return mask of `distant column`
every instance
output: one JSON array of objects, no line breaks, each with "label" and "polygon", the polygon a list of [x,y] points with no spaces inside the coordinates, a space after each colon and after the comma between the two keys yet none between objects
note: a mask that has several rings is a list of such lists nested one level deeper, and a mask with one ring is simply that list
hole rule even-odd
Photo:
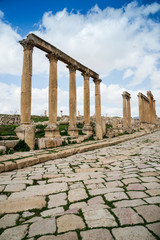
[{"label": "distant column", "polygon": [[123,124],[124,128],[130,128],[131,126],[131,115],[130,102],[130,98],[131,98],[129,93],[125,91],[124,91],[122,95],[123,97]]},{"label": "distant column", "polygon": [[33,41],[29,40],[23,40],[19,42],[23,47],[24,48],[23,63],[23,68],[21,84],[21,124],[30,124],[31,116],[31,96],[32,72],[32,56],[34,44]]},{"label": "distant column", "polygon": [[90,125],[90,92],[89,77],[90,77],[89,74],[85,73],[82,74],[82,75],[84,78],[84,123],[83,132],[88,135],[92,135],[93,134],[92,129]]},{"label": "distant column", "polygon": [[143,111],[143,102],[142,95],[139,91],[138,95],[139,105],[139,120],[141,124],[144,120]]},{"label": "distant column", "polygon": [[93,80],[95,84],[95,111],[96,127],[96,135],[98,139],[103,139],[102,127],[101,118],[101,101],[100,88],[100,84],[102,80],[99,79],[95,79]]},{"label": "distant column", "polygon": [[58,59],[56,55],[51,53],[49,54],[48,54],[45,56],[49,59],[50,63],[49,81],[49,125],[46,127],[45,132],[45,137],[50,138],[56,137],[60,135],[59,132],[59,130],[57,126],[57,63]]},{"label": "distant column", "polygon": [[76,67],[73,65],[69,65],[67,66],[69,69],[70,78],[69,85],[69,119],[70,121],[68,131],[69,135],[76,137],[78,137],[78,129],[76,125]]}]

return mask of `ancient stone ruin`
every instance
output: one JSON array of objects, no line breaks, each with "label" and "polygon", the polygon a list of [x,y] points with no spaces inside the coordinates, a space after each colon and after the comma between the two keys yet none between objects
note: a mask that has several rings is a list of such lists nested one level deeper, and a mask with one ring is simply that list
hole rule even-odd
[{"label": "ancient stone ruin", "polygon": [[100,85],[101,81],[98,74],[80,63],[63,52],[52,45],[33,34],[29,34],[26,39],[19,42],[24,48],[23,64],[23,68],[21,86],[21,124],[16,130],[17,136],[28,144],[31,149],[34,149],[35,139],[35,126],[31,124],[31,98],[32,66],[32,58],[33,48],[36,47],[47,53],[46,57],[48,58],[50,63],[49,82],[49,123],[45,130],[45,138],[40,140],[40,144],[44,147],[52,147],[57,145],[61,143],[58,129],[57,124],[57,87],[58,83],[57,78],[57,60],[64,62],[69,70],[70,77],[69,80],[69,125],[68,132],[70,136],[78,137],[78,130],[76,126],[76,72],[77,70],[81,72],[84,78],[84,127],[83,131],[89,135],[93,134],[92,133],[92,129],[90,125],[90,99],[89,78],[92,77],[95,84],[95,109],[96,127],[95,125],[97,139],[102,139],[101,112],[101,106]]}]

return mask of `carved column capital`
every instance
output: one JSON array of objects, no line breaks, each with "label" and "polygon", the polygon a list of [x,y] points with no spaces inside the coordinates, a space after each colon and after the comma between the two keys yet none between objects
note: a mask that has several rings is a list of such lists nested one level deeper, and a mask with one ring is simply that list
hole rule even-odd
[{"label": "carved column capital", "polygon": [[23,46],[25,52],[25,50],[33,50],[34,45],[34,41],[29,39],[30,40],[25,39],[27,40],[24,39],[24,40],[18,42]]},{"label": "carved column capital", "polygon": [[90,75],[89,69],[86,71],[81,73],[81,74],[84,78],[85,80],[85,78],[89,79]]},{"label": "carved column capital", "polygon": [[77,70],[77,66],[73,64],[68,64],[66,67],[70,70],[68,71],[75,72]]},{"label": "carved column capital", "polygon": [[46,54],[46,56],[49,60],[50,61],[56,61],[57,62],[59,58],[59,55],[55,53],[48,53],[50,54]]},{"label": "carved column capital", "polygon": [[98,85],[99,84],[103,81],[100,79],[95,79],[97,78],[93,79],[93,82]]}]

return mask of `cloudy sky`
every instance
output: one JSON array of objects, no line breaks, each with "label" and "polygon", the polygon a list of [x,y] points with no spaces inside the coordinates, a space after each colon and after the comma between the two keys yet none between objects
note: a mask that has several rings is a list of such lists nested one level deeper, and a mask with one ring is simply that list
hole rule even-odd
[{"label": "cloudy sky", "polygon": [[[7,113],[11,114],[20,112],[20,94],[23,54],[23,47],[18,43],[30,33],[33,33],[44,39],[99,74],[102,80],[101,89],[102,115],[111,116],[122,116],[122,95],[123,91],[128,91],[131,95],[131,112],[132,116],[138,116],[138,100],[137,93],[141,92],[146,95],[146,91],[151,90],[156,100],[156,105],[157,115],[160,116],[160,0],[145,0],[133,1],[119,0],[115,1],[111,0],[82,0],[78,1],[68,0],[67,1],[61,0],[57,1],[49,0],[0,0],[0,113]],[[32,114],[43,115],[48,106],[49,62],[44,53],[38,49],[34,48],[33,57],[32,100]],[[62,109],[64,114],[68,114],[69,104],[69,74],[65,64],[58,62],[58,115]],[[77,112],[83,113],[83,78],[77,70]],[[91,114],[94,114],[94,85],[92,79],[90,79],[91,101]]]}]

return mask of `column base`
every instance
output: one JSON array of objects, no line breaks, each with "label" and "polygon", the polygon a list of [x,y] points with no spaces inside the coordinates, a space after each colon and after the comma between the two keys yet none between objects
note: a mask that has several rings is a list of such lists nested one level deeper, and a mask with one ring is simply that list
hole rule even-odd
[{"label": "column base", "polygon": [[38,145],[39,149],[43,149],[54,148],[58,146],[61,146],[62,144],[62,139],[61,137],[53,138],[49,138],[43,137],[45,138],[39,138],[38,141]]},{"label": "column base", "polygon": [[96,123],[95,128],[97,140],[98,139],[100,140],[103,139],[102,127],[101,124]]},{"label": "column base", "polygon": [[55,124],[49,124],[45,129],[45,138],[49,138],[60,137],[59,129],[57,125]]},{"label": "column base", "polygon": [[73,137],[78,137],[78,128],[75,126],[69,126],[68,129],[68,134]]},{"label": "column base", "polygon": [[83,130],[82,128],[82,132],[89,136],[93,135],[93,130],[92,132],[93,129],[92,128],[89,124],[87,125],[88,124],[84,125]]},{"label": "column base", "polygon": [[35,146],[35,125],[34,125],[28,124],[30,125],[21,125],[15,129],[16,134],[17,136],[20,140],[24,140],[28,146],[29,146],[31,150],[33,150]]}]

